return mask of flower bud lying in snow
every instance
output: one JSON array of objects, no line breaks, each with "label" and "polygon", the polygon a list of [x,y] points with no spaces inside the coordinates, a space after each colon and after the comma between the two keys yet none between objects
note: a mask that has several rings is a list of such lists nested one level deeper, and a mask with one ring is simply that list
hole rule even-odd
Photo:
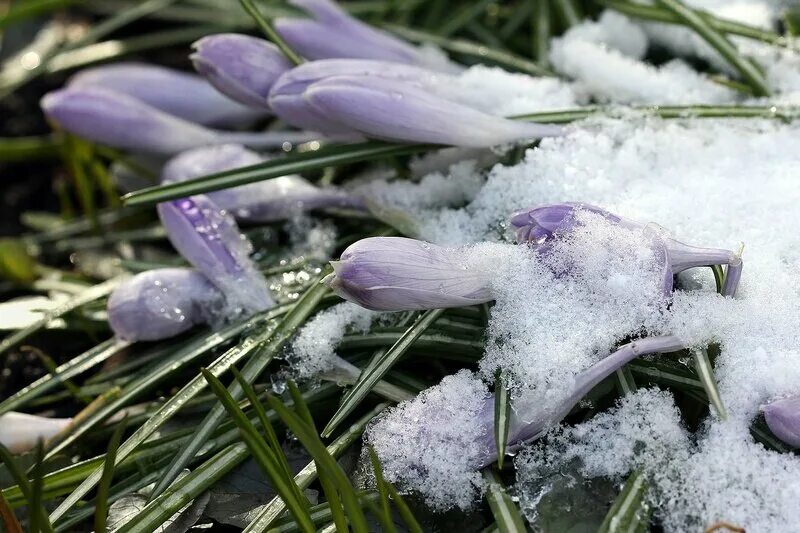
[{"label": "flower bud lying in snow", "polygon": [[273,305],[266,281],[248,255],[252,252],[252,245],[240,232],[234,220],[206,196],[199,195],[158,204],[159,216],[167,231],[170,241],[179,253],[208,278],[225,296],[226,307],[248,315],[269,308]]},{"label": "flower bud lying in snow", "polygon": [[489,289],[491,273],[469,268],[464,260],[463,250],[450,249],[412,239],[397,237],[373,237],[361,240],[351,245],[343,252],[339,261],[331,262],[335,272],[326,281],[333,290],[343,298],[373,310],[415,310],[467,306],[489,301],[493,299]]},{"label": "flower bud lying in snow", "polygon": [[[299,213],[315,209],[335,207],[363,210],[363,203],[359,198],[344,191],[332,187],[320,189],[298,175],[289,175],[232,188],[208,193],[208,197],[219,207],[231,213],[239,220],[267,222],[285,219]],[[261,163],[265,160],[259,155],[239,145],[226,144],[197,148],[177,155],[166,164],[162,172],[162,183],[179,182],[210,174]]]},{"label": "flower bud lying in snow", "polygon": [[72,418],[50,418],[15,412],[8,412],[0,416],[0,444],[4,445],[13,453],[23,453],[33,448],[39,439],[46,440],[56,435],[72,422]]},{"label": "flower bud lying in snow", "polygon": [[647,225],[620,217],[601,208],[582,203],[568,202],[567,203],[543,205],[523,210],[511,215],[510,224],[516,229],[518,242],[528,242],[547,250],[548,242],[572,231],[576,226],[581,224],[579,213],[592,213],[601,216],[610,222],[630,228],[653,229],[649,232],[654,250],[664,257],[665,265],[664,289],[665,295],[672,292],[674,275],[690,268],[714,265],[729,265],[723,288],[723,295],[732,296],[738,286],[742,268],[741,258],[734,252],[726,250],[695,247],[681,243],[653,225]]},{"label": "flower bud lying in snow", "polygon": [[485,147],[523,140],[564,134],[563,127],[508,119],[488,114],[441,95],[446,89],[431,90],[430,74],[423,71],[415,80],[395,67],[386,75],[332,75],[307,85],[282,83],[283,77],[275,85],[270,95],[270,104],[277,115],[291,124],[319,131],[351,131],[369,137],[392,141],[430,143],[470,147]]},{"label": "flower bud lying in snow", "polygon": [[776,400],[762,407],[762,411],[769,429],[782,441],[796,448],[800,448],[800,396],[793,396],[787,398]]},{"label": "flower bud lying in snow", "polygon": [[88,140],[118,148],[139,152],[169,155],[195,147],[228,142],[240,143],[256,147],[280,146],[285,142],[305,142],[314,136],[301,132],[274,132],[252,133],[227,132],[209,129],[167,113],[125,94],[98,87],[69,87],[48,93],[41,99],[41,107],[50,120],[65,130]]},{"label": "flower bud lying in snow", "polygon": [[193,44],[194,53],[190,57],[197,71],[222,93],[241,103],[254,108],[269,109],[267,98],[270,89],[277,78],[293,65],[274,44],[248,35],[230,33],[213,35],[202,38]]},{"label": "flower bud lying in snow", "polygon": [[305,10],[314,18],[310,19],[296,18],[280,18],[275,20],[275,29],[291,48],[303,56],[312,60],[332,58],[351,58],[374,59],[399,63],[417,64],[445,71],[456,71],[459,67],[444,58],[422,53],[419,49],[385,32],[372,27],[352,17],[331,0],[290,0],[292,4]]},{"label": "flower bud lying in snow", "polygon": [[[422,493],[433,506],[443,510],[455,505],[462,508],[470,508],[483,485],[477,471],[498,459],[494,436],[494,399],[480,379],[464,370],[453,376],[447,377],[437,386],[423,392],[415,399],[402,403],[377,420],[369,429],[367,438],[381,459],[387,479]],[[509,449],[518,449],[523,443],[535,439],[561,420],[593,387],[629,361],[646,354],[678,351],[686,347],[676,336],[662,336],[642,339],[626,344],[588,369],[576,375],[570,394],[548,405],[540,394],[530,391],[521,391],[513,401],[508,438]]]},{"label": "flower bud lying in snow", "polygon": [[162,111],[183,119],[200,124],[214,126],[233,125],[250,122],[263,114],[231,100],[213,88],[200,76],[160,66],[131,62],[124,62],[85,69],[70,78],[68,86],[72,88],[81,88],[92,87],[105,89],[128,95]]},{"label": "flower bud lying in snow", "polygon": [[124,282],[114,290],[109,298],[107,306],[109,324],[118,338],[129,341],[151,341],[172,337],[197,325],[208,323],[214,310],[221,308],[224,297],[214,285],[200,272],[186,268],[164,268],[143,272]]}]

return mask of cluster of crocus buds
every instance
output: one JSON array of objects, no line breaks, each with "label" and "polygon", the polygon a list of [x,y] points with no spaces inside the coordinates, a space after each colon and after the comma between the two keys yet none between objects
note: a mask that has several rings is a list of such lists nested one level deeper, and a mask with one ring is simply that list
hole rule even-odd
[{"label": "cluster of crocus buds", "polygon": [[[354,210],[364,210],[363,201],[357,196],[333,187],[319,188],[297,175],[287,175],[229,189],[212,192],[207,195],[218,207],[229,212],[238,220],[253,222],[270,222],[290,218],[295,214],[321,208],[342,208]],[[224,144],[189,150],[174,157],[164,166],[161,178],[162,183],[179,182],[211,174],[262,163],[265,159],[258,154],[240,145]]]},{"label": "cluster of crocus buds", "polygon": [[210,128],[206,124],[215,125],[237,123],[263,115],[263,110],[252,111],[218,93],[199,77],[166,68],[134,64],[122,64],[99,67],[79,74],[64,88],[49,93],[42,98],[41,107],[50,121],[69,132],[95,142],[130,151],[160,155],[170,155],[195,147],[229,142],[240,143],[255,147],[272,147],[309,140],[314,137],[304,132],[269,132],[257,133],[224,131]]},{"label": "cluster of crocus buds", "polygon": [[252,246],[240,232],[233,219],[205,196],[200,195],[159,204],[159,215],[173,245],[196,269],[182,268],[156,269],[141,273],[122,283],[109,297],[107,309],[110,324],[117,337],[131,341],[164,339],[189,329],[194,325],[247,316],[274,306],[266,281],[249,256]]},{"label": "cluster of crocus buds", "polygon": [[0,416],[0,443],[14,453],[23,453],[33,448],[39,440],[45,441],[56,435],[69,426],[72,421],[72,418],[50,418],[15,412],[8,412]]},{"label": "cluster of crocus buds", "polygon": [[[431,309],[475,304],[492,300],[491,272],[477,272],[465,267],[464,253],[461,249],[447,248],[411,239],[397,238],[368,238],[355,243],[343,252],[340,261],[332,263],[335,272],[326,282],[343,298],[370,309],[387,310]],[[724,289],[725,295],[734,296],[740,277],[743,262],[737,254],[724,250],[693,247],[674,240],[662,230],[617,216],[601,208],[579,203],[565,203],[535,207],[513,214],[510,223],[516,231],[520,245],[531,246],[538,254],[547,254],[558,240],[569,235],[580,223],[578,212],[587,211],[602,216],[609,222],[637,229],[649,237],[650,245],[655,257],[663,260],[663,290],[671,294],[675,274],[692,267],[722,264],[728,267]],[[544,408],[540,398],[530,397],[528,403],[524,394],[515,404],[509,432],[508,445],[512,447],[535,438],[562,419],[591,388],[628,362],[644,354],[672,352],[685,349],[685,344],[676,336],[667,335],[642,338],[624,345],[600,361],[576,376],[571,392],[555,404]],[[478,421],[482,429],[480,464],[471,465],[476,469],[492,462],[498,455],[493,443],[493,408],[494,396],[487,400],[484,416]],[[766,409],[765,415],[777,418]],[[557,275],[571,275],[568,271]]]}]

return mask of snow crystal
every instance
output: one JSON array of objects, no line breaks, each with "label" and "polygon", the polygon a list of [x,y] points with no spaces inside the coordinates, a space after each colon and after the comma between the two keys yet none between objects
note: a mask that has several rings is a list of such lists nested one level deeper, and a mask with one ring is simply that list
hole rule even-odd
[{"label": "snow crystal", "polygon": [[446,509],[455,505],[463,509],[469,508],[483,491],[483,480],[474,467],[492,441],[486,439],[485,420],[492,420],[493,403],[487,403],[489,393],[485,384],[468,371],[462,370],[454,375],[445,377],[439,385],[422,392],[413,400],[407,401],[390,410],[368,429],[366,439],[375,449],[382,462],[385,477],[389,481],[418,491],[434,509]]},{"label": "snow crystal", "polygon": [[291,344],[287,359],[291,366],[294,374],[299,378],[309,378],[332,369],[337,366],[335,350],[348,330],[359,332],[364,332],[368,331],[372,321],[379,313],[365,309],[349,302],[345,302],[319,313],[304,325]]},{"label": "snow crystal", "polygon": [[598,101],[605,102],[637,104],[656,104],[729,103],[735,100],[736,93],[711,81],[681,61],[676,59],[660,67],[650,65],[639,60],[644,54],[647,44],[647,39],[642,30],[620,15],[606,13],[596,22],[585,22],[571,29],[561,37],[553,40],[550,59],[558,71],[573,78]]}]

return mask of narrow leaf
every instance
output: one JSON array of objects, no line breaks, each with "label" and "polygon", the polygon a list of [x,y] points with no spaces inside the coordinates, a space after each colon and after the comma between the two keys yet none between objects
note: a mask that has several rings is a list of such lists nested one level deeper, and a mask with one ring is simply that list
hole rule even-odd
[{"label": "narrow leaf", "polygon": [[343,400],[339,408],[323,431],[322,436],[329,436],[338,425],[354,410],[391,368],[406,352],[423,333],[440,317],[444,309],[428,310],[405,332],[389,350],[384,353],[378,353],[376,357],[362,373],[358,381]]},{"label": "narrow leaf", "polygon": [[501,533],[523,533],[527,531],[524,521],[517,507],[511,499],[504,489],[498,476],[492,469],[488,468],[483,471],[484,477],[488,483],[487,488],[486,497],[498,528]]},{"label": "narrow leaf", "polygon": [[629,477],[605,518],[597,533],[632,533],[648,531],[650,510],[644,499],[647,491],[647,482],[644,476],[636,470]]},{"label": "narrow leaf", "polygon": [[511,407],[511,403],[509,397],[509,392],[503,374],[502,369],[498,369],[496,373],[495,382],[494,424],[494,434],[497,453],[497,460],[498,468],[502,469],[504,460],[510,423]]},{"label": "narrow leaf", "polygon": [[376,479],[376,483],[381,499],[380,511],[383,516],[382,523],[389,533],[396,532],[393,522],[392,517],[390,497],[390,493],[387,487],[387,483],[384,478],[382,469],[379,458],[372,447],[369,447],[369,455],[374,474]]},{"label": "narrow leaf", "polygon": [[727,417],[727,413],[719,392],[713,372],[713,368],[708,356],[707,350],[703,348],[693,350],[693,359],[696,371],[710,401],[720,419],[725,420]]},{"label": "narrow leaf", "polygon": [[95,533],[105,533],[107,530],[107,523],[109,504],[109,495],[114,474],[115,468],[117,450],[127,425],[126,419],[123,419],[117,426],[109,442],[103,467],[103,473],[98,488],[95,507],[94,529]]}]

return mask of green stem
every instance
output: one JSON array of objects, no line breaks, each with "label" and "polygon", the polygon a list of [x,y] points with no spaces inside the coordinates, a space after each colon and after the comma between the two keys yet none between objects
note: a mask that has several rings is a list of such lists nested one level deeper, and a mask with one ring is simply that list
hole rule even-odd
[{"label": "green stem", "polygon": [[292,50],[276,31],[270,22],[261,13],[255,5],[252,0],[240,0],[240,3],[244,9],[254,20],[259,29],[263,32],[265,36],[277,46],[286,57],[296,65],[303,64],[303,59],[297,53]]}]

